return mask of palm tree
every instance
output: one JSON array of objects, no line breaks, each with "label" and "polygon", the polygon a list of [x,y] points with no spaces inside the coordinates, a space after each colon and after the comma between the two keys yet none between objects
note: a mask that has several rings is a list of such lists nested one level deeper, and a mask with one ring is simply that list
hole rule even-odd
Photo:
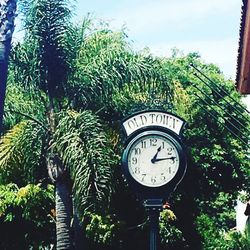
[{"label": "palm tree", "polygon": [[5,1],[1,1],[0,6],[0,73],[1,71],[0,78],[0,129],[2,125],[3,109],[4,102],[6,87],[7,73],[8,63],[8,59],[11,46],[12,32],[13,34],[14,28],[14,22],[16,7],[16,0],[3,0]]},{"label": "palm tree", "polygon": [[[57,249],[72,249],[73,245],[71,225],[72,213],[72,202],[71,195],[74,195],[75,202],[82,209],[94,209],[92,205],[104,207],[110,194],[111,167],[113,154],[106,135],[98,118],[91,112],[85,111],[77,112],[73,110],[64,111],[69,106],[65,106],[66,99],[66,84],[70,69],[69,52],[67,45],[67,36],[69,29],[70,10],[67,1],[54,0],[55,1],[35,0],[31,1],[22,1],[22,8],[26,13],[25,21],[26,33],[25,41],[17,46],[12,56],[12,62],[13,83],[9,85],[12,90],[21,87],[14,83],[17,79],[23,90],[25,98],[31,102],[38,104],[39,108],[37,113],[27,105],[20,111],[14,110],[16,104],[6,103],[12,112],[16,112],[20,116],[16,121],[20,120],[1,140],[0,144],[1,150],[0,165],[3,170],[1,174],[1,181],[6,182],[11,179],[18,183],[23,182],[34,182],[44,177],[46,168],[48,169],[49,175],[56,187],[56,213]],[[17,68],[22,70],[16,72]]]},{"label": "palm tree", "polygon": [[[169,103],[171,90],[161,65],[160,59],[154,59],[147,53],[134,53],[126,41],[126,36],[124,32],[112,32],[106,28],[95,31],[86,36],[85,30],[89,23],[88,17],[80,29],[70,25],[70,14],[68,2],[56,0],[51,1],[41,0],[23,1],[22,7],[26,14],[25,19],[26,35],[24,41],[16,46],[12,55],[11,68],[12,73],[9,86],[10,93],[7,97],[6,108],[16,114],[14,120],[9,111],[6,117],[7,124],[11,128],[2,139],[0,145],[0,167],[5,170],[0,173],[1,180],[6,182],[10,179],[16,182],[36,182],[45,177],[45,170],[49,169],[49,176],[56,186],[57,234],[57,249],[72,249],[72,234],[70,224],[72,216],[72,203],[71,194],[77,211],[83,217],[84,210],[99,211],[107,211],[110,197],[112,173],[111,166],[118,158],[113,152],[113,147],[107,138],[107,132],[115,139],[113,144],[117,145],[119,138],[117,125],[121,117],[138,108],[155,107],[155,98],[161,100],[165,106]],[[19,92],[15,97],[11,97],[11,91]],[[20,99],[25,100],[19,105]]]},{"label": "palm tree", "polygon": [[36,46],[35,49],[36,63],[41,66],[37,69],[38,76],[35,82],[27,82],[32,85],[37,84],[36,87],[42,90],[46,95],[46,103],[47,131],[45,139],[46,146],[43,151],[49,171],[55,172],[52,176],[56,186],[57,231],[57,249],[72,249],[72,235],[70,231],[70,221],[72,210],[70,204],[70,190],[67,182],[62,180],[62,176],[67,179],[64,167],[57,154],[49,152],[48,148],[52,145],[46,145],[53,140],[53,135],[56,129],[56,117],[55,113],[59,111],[58,106],[60,103],[56,101],[56,97],[61,98],[64,90],[63,85],[66,80],[67,74],[66,55],[62,43],[64,33],[67,28],[67,23],[69,16],[69,10],[66,1],[34,1],[25,2],[24,0],[22,8],[26,11],[25,24],[27,32],[27,36],[34,40]]},{"label": "palm tree", "polygon": [[[70,224],[72,213],[71,188],[73,185],[73,196],[81,212],[85,209],[94,210],[93,206],[99,209],[104,209],[110,196],[110,182],[112,172],[110,168],[112,156],[112,148],[103,130],[100,122],[96,116],[90,111],[84,111],[80,113],[71,110],[66,112],[60,112],[58,120],[59,121],[52,138],[45,127],[35,121],[29,120],[23,121],[17,124],[2,137],[0,144],[0,165],[2,170],[0,176],[1,183],[7,183],[10,179],[21,185],[21,181],[32,182],[37,182],[41,175],[37,176],[36,173],[40,172],[40,168],[46,167],[44,163],[47,158],[47,165],[51,179],[55,181],[56,190],[57,230],[57,249],[71,249],[73,240],[71,239]],[[47,143],[48,139],[52,141],[49,150]]]},{"label": "palm tree", "polygon": [[102,110],[98,113],[106,120],[117,120],[134,111],[152,107],[157,107],[157,101],[166,108],[170,109],[171,98],[173,91],[169,83],[166,71],[163,67],[162,59],[153,57],[147,50],[138,52],[134,52],[131,46],[127,40],[127,35],[123,30],[119,32],[114,32],[105,27],[97,30],[86,38],[80,47],[78,55],[76,59],[76,65],[74,86],[72,86],[73,93],[77,90],[85,94],[72,96],[74,103],[84,105],[93,110]]}]

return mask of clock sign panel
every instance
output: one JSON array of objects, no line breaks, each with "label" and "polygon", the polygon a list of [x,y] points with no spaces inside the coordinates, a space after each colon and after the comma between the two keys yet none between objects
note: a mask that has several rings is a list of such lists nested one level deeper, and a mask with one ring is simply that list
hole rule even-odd
[{"label": "clock sign panel", "polygon": [[137,113],[130,116],[125,119],[122,125],[123,130],[126,137],[125,146],[122,157],[122,168],[125,178],[137,194],[145,199],[158,199],[167,198],[181,181],[185,174],[187,165],[185,149],[182,140],[182,133],[185,123],[181,118],[161,110],[149,110]]},{"label": "clock sign panel", "polygon": [[180,159],[177,147],[169,138],[163,135],[159,134],[152,134],[150,135],[146,135],[139,138],[133,142],[129,149],[128,156],[128,170],[130,174],[136,181],[142,185],[149,187],[159,187],[164,185],[174,178],[178,170],[180,162]]},{"label": "clock sign panel", "polygon": [[177,134],[178,135],[180,135],[185,125],[185,121],[179,117],[170,113],[163,111],[156,110],[158,111],[156,111],[150,110],[148,111],[140,112],[129,117],[124,120],[122,126],[126,136],[129,136],[138,130],[142,129],[146,127],[154,127],[156,126],[164,128],[169,130]]}]

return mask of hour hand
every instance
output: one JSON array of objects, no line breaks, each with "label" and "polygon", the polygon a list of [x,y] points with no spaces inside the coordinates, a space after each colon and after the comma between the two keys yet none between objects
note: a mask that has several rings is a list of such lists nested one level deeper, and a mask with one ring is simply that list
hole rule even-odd
[{"label": "hour hand", "polygon": [[[173,161],[175,161],[173,160],[177,157],[168,157],[166,158],[162,158],[154,159],[154,162],[153,163],[160,161],[166,160],[170,160],[169,159]],[[151,161],[152,161],[152,160],[151,159]]]},{"label": "hour hand", "polygon": [[161,151],[161,145],[157,150],[156,154],[155,154],[151,160],[152,163],[155,163],[159,152]]}]

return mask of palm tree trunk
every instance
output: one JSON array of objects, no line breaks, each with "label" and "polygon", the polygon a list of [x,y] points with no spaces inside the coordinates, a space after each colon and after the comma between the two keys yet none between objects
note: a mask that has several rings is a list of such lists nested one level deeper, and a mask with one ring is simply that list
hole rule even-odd
[{"label": "palm tree trunk", "polygon": [[55,191],[56,223],[56,250],[73,250],[73,239],[71,223],[73,209],[71,193],[72,188],[70,182],[70,177],[68,172],[58,156],[58,155],[51,153],[47,156],[47,164],[48,174],[51,180],[55,185]]},{"label": "palm tree trunk", "polygon": [[[50,179],[55,183],[56,195],[55,205],[56,209],[56,250],[73,250],[73,239],[71,223],[72,216],[73,210],[72,199],[71,194],[70,177],[58,156],[52,156],[52,162],[48,165],[49,175]],[[55,120],[54,101],[52,96],[48,90],[49,103],[49,107],[48,118],[50,126],[50,131],[53,136],[55,129]]]},{"label": "palm tree trunk", "polygon": [[82,224],[79,219],[77,211],[77,208],[74,199],[73,200],[73,216],[74,238],[74,246],[75,250],[85,250],[89,249],[86,238],[84,234],[84,230]]},{"label": "palm tree trunk", "polygon": [[1,131],[3,115],[4,107],[4,103],[6,88],[7,75],[8,63],[8,59],[11,46],[12,32],[13,34],[14,28],[14,21],[16,8],[16,4],[17,0],[1,0],[0,3],[0,131]]},{"label": "palm tree trunk", "polygon": [[64,181],[57,181],[56,184],[56,222],[57,246],[57,250],[72,250],[72,237],[71,228],[70,221],[71,223],[72,205],[71,194],[69,190],[69,188],[66,182]]}]

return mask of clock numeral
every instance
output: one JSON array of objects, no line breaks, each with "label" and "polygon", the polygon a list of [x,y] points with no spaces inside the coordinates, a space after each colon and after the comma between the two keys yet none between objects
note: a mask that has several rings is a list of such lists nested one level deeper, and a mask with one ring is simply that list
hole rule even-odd
[{"label": "clock numeral", "polygon": [[132,157],[131,161],[132,159],[132,164],[135,165],[139,162],[138,161],[136,157]]},{"label": "clock numeral", "polygon": [[142,174],[142,178],[141,180],[143,183],[146,176],[146,174]]},{"label": "clock numeral", "polygon": [[157,146],[157,139],[156,138],[152,138],[151,140],[150,138],[150,146]]},{"label": "clock numeral", "polygon": [[153,184],[156,183],[156,176],[152,176],[151,179],[151,181]]},{"label": "clock numeral", "polygon": [[140,168],[138,167],[136,167],[134,171],[135,174],[140,174]]},{"label": "clock numeral", "polygon": [[135,155],[137,155],[141,154],[141,149],[139,148],[135,148],[134,151],[135,151]]},{"label": "clock numeral", "polygon": [[171,147],[169,148],[167,148],[168,155],[172,155],[173,148]]},{"label": "clock numeral", "polygon": [[144,141],[141,141],[141,148],[146,148],[147,145],[146,140],[142,140]]},{"label": "clock numeral", "polygon": [[161,173],[161,175],[160,179],[163,181],[167,180],[166,179],[166,175],[165,177],[164,173]]},{"label": "clock numeral", "polygon": [[176,160],[176,158],[172,158],[170,162],[170,164],[174,164]]}]

